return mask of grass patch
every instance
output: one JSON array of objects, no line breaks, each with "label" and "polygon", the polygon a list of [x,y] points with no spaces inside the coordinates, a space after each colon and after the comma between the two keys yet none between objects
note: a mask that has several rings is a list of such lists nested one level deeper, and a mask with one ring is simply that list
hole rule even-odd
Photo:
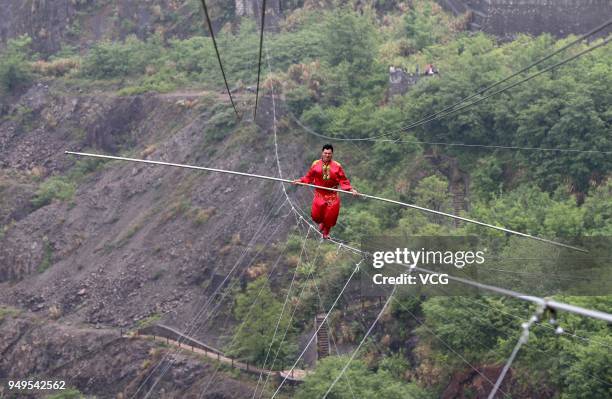
[{"label": "grass patch", "polygon": [[98,169],[102,165],[103,161],[99,159],[79,159],[70,170],[66,176],[53,176],[44,181],[39,187],[31,202],[35,209],[41,208],[51,203],[55,200],[63,202],[71,201],[74,197],[77,185],[84,180],[88,174]]},{"label": "grass patch", "polygon": [[204,145],[220,142],[236,127],[236,117],[233,109],[224,105],[222,106],[216,106],[213,110],[213,116],[209,119],[207,127],[204,130]]},{"label": "grass patch", "polygon": [[69,388],[59,393],[48,396],[47,399],[76,399],[85,398],[85,394],[84,396],[79,390],[73,388]]},{"label": "grass patch", "polygon": [[176,201],[172,202],[167,210],[162,213],[161,222],[165,223],[173,219],[179,215],[185,215],[191,208],[191,204],[189,200],[183,199],[177,199]]},{"label": "grass patch", "polygon": [[150,92],[164,93],[169,92],[175,89],[176,85],[171,83],[165,82],[146,82],[136,86],[129,86],[121,89],[116,93],[120,96],[129,96],[142,94]]},{"label": "grass patch", "polygon": [[160,321],[162,316],[158,313],[154,313],[149,316],[145,318],[138,321],[136,325],[136,329],[140,329],[151,326]]},{"label": "grass patch", "polygon": [[18,315],[22,312],[19,309],[10,307],[0,307],[0,323],[3,322],[6,317],[13,317]]},{"label": "grass patch", "polygon": [[145,217],[142,217],[130,225],[126,232],[119,237],[115,242],[111,244],[112,249],[120,248],[127,244],[127,242],[141,230],[144,225]]},{"label": "grass patch", "polygon": [[37,73],[43,76],[52,77],[56,77],[63,76],[73,71],[77,71],[80,66],[80,59],[76,58],[59,58],[51,61],[47,61],[41,60],[35,61],[32,65],[32,70]]},{"label": "grass patch", "polygon": [[76,190],[76,184],[70,181],[65,177],[59,176],[55,176],[48,179],[41,184],[34,197],[31,201],[32,205],[37,209],[52,203],[55,199],[64,202],[72,199]]},{"label": "grass patch", "polygon": [[191,214],[193,221],[194,225],[199,226],[203,225],[208,221],[210,217],[214,215],[217,208],[211,207],[205,209],[199,208],[192,208]]},{"label": "grass patch", "polygon": [[256,125],[253,124],[249,125],[242,125],[237,127],[232,133],[230,141],[230,145],[234,146],[247,145],[254,145],[258,144],[258,129]]},{"label": "grass patch", "polygon": [[134,236],[142,227],[142,223],[139,222],[131,226],[124,237],[125,240],[128,240]]}]

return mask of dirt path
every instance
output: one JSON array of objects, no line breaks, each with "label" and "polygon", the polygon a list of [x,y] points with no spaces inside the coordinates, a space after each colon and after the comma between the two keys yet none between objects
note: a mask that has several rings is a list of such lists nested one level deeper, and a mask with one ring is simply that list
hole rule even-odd
[{"label": "dirt path", "polygon": [[242,370],[252,374],[273,375],[278,373],[280,377],[292,381],[303,381],[309,371],[298,369],[294,369],[290,374],[288,370],[278,372],[259,368],[249,364],[237,361],[229,357],[213,352],[202,349],[170,339],[148,335],[130,335],[131,338],[139,338],[163,342],[169,345],[202,355],[228,365],[234,368]]},{"label": "dirt path", "polygon": [[[214,97],[218,100],[223,101],[229,101],[229,97],[227,92],[223,91],[193,90],[179,90],[170,92],[158,94],[159,97],[165,99],[196,99],[200,97]],[[233,92],[232,95],[235,100],[241,99],[245,94],[241,92]]]}]

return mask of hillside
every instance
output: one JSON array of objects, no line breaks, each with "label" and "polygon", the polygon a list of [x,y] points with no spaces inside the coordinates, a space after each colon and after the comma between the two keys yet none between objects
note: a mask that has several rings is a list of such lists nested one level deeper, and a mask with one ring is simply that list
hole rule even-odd
[{"label": "hillside", "polygon": [[[302,385],[283,388],[281,396],[302,398],[321,397],[363,337],[370,336],[332,392],[335,397],[481,398],[487,395],[535,306],[498,296],[400,292],[386,308],[382,296],[368,297],[354,280],[329,318],[330,356],[316,360],[316,344],[306,345],[316,325],[315,317],[327,312],[359,258],[345,247],[323,240],[299,218],[309,219],[311,190],[268,181],[193,170],[67,156],[64,151],[79,151],[224,169],[294,179],[304,174],[326,141],[334,143],[334,155],[358,190],[562,242],[590,243],[587,237],[606,237],[612,232],[611,87],[612,58],[601,39],[589,43],[601,47],[466,110],[413,124],[575,40],[524,36],[502,43],[484,33],[466,33],[466,16],[452,17],[433,1],[269,2],[271,21],[265,37],[258,114],[253,121],[259,35],[256,18],[233,2],[211,2],[209,8],[239,119],[230,103],[197,1],[3,1],[8,17],[0,21],[0,316],[0,380],[31,377],[66,379],[74,397],[170,397],[243,398],[263,389],[271,397],[280,381],[263,382],[199,356],[129,336],[142,327],[163,323],[251,364],[286,371],[304,349],[302,367],[313,371]],[[517,398],[605,398],[609,392],[610,327],[603,322],[561,312],[557,318],[567,334],[555,335],[545,320],[537,326],[500,389]],[[546,262],[565,253],[464,222],[386,204],[346,196],[332,238],[351,246],[367,245],[371,237],[475,236],[502,261],[488,267],[518,273],[577,274]],[[479,280],[556,299],[610,313],[610,297],[604,282],[586,296],[570,296],[566,285],[550,283],[547,278],[522,279],[481,269]],[[583,41],[534,69],[533,73],[590,47]],[[434,64],[439,73],[432,77],[422,75],[426,64]],[[608,268],[595,271],[591,279],[610,279]],[[520,265],[504,259],[535,259]]]}]

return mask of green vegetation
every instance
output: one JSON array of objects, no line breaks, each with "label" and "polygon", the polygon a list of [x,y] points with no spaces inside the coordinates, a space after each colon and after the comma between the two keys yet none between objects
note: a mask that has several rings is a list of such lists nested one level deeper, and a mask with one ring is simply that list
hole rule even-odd
[{"label": "green vegetation", "polygon": [[[243,322],[235,332],[229,352],[232,355],[256,364],[262,366],[271,344],[269,363],[276,357],[275,368],[280,369],[289,363],[297,350],[295,342],[294,331],[291,325],[290,314],[286,308],[279,322],[278,320],[283,306],[282,302],[275,298],[265,277],[261,277],[249,284],[244,292],[237,295],[234,310],[235,317]],[[273,340],[275,329],[278,321],[278,332]],[[287,337],[282,333],[288,329]]]},{"label": "green vegetation", "polygon": [[[454,144],[573,150],[611,151],[612,56],[606,46],[454,115],[405,129],[409,125],[499,80],[572,41],[573,37],[557,40],[548,35],[532,37],[522,35],[504,44],[482,33],[470,34],[460,31],[466,21],[452,18],[431,0],[416,0],[402,4],[401,12],[394,0],[379,0],[363,4],[336,2],[328,9],[298,9],[280,23],[280,32],[265,37],[272,74],[267,76],[267,56],[264,60],[262,92],[269,93],[272,82],[293,116],[313,130],[338,139],[381,136],[389,141],[342,142],[336,146],[336,158],[344,164],[354,186],[360,190],[446,212],[459,212],[473,219],[552,239],[576,236],[610,236],[612,232],[612,159],[605,153],[524,150],[443,145]],[[333,397],[439,397],[451,379],[470,369],[465,362],[479,367],[501,365],[517,341],[521,324],[534,310],[518,301],[495,297],[416,297],[402,292],[381,321],[383,332],[377,331],[332,392]],[[167,40],[156,34],[145,41],[132,36],[120,42],[100,42],[82,55],[69,47],[56,54],[57,64],[39,66],[41,73],[81,87],[112,87],[122,95],[196,87],[214,90],[224,88],[210,38],[201,36]],[[559,316],[562,327],[588,339],[555,334],[551,328],[536,326],[511,371],[527,394],[535,398],[540,390],[560,399],[609,397],[610,327],[585,318],[564,314]],[[377,234],[406,235],[476,235],[505,257],[553,257],[552,253],[484,228],[382,203],[346,198],[334,235],[352,243]],[[295,267],[306,288],[298,304],[298,320],[290,321],[287,314],[280,319],[279,331],[290,331],[284,344],[280,334],[272,342],[272,354],[279,350],[278,368],[294,359],[298,332],[309,328],[313,315],[332,302],[351,266],[331,251],[321,249],[319,260],[299,263],[303,236],[288,236],[286,264]],[[235,295],[234,317],[243,323],[234,332],[229,354],[262,365],[283,303],[274,291],[277,282],[259,278]],[[253,20],[235,20],[230,2],[214,2],[211,7],[222,20],[235,22],[217,34],[230,85],[240,89],[255,83],[259,35]],[[202,152],[212,156],[221,142],[231,151],[257,137],[254,129],[237,122],[232,107],[217,104],[214,94],[202,106],[211,116],[202,134]],[[11,93],[31,80],[28,37],[12,40],[0,59],[0,94]],[[98,164],[78,163],[66,177],[51,177],[41,184],[32,203],[38,208],[55,200],[70,201],[77,186]],[[201,227],[216,211],[194,207],[188,195],[195,181],[185,179],[160,216],[163,223],[181,215]],[[297,398],[321,397],[346,361],[346,357],[330,357],[319,363],[316,370],[296,392]],[[421,77],[406,95],[389,97],[388,67],[392,65],[410,71],[434,63],[441,73],[434,77]],[[317,155],[322,139],[307,140],[289,116],[281,116],[278,124],[281,140],[300,140],[308,157]],[[339,336],[347,342],[357,342],[365,331],[359,320],[339,321]],[[562,297],[567,302],[610,311],[611,304],[609,297]],[[587,48],[585,42],[533,69],[533,73]],[[466,184],[465,203],[456,208],[451,188]],[[13,116],[25,125],[31,119],[31,110],[19,108]],[[182,18],[157,8],[154,13],[159,21]],[[124,242],[135,234],[143,223],[137,220],[123,236]],[[40,268],[44,270],[51,263],[52,249],[48,246]],[[309,282],[309,276],[315,276],[322,297]],[[315,246],[307,242],[305,252],[313,254]],[[250,165],[244,160],[237,168],[244,171]],[[541,281],[541,289],[549,289],[548,281]],[[126,19],[123,29],[133,29]],[[82,28],[75,23],[69,33]],[[232,249],[238,239],[224,247]],[[152,280],[164,277],[158,271]]]},{"label": "green vegetation", "polygon": [[[375,372],[369,369],[363,361],[356,359],[351,362],[343,377],[338,380],[328,397],[340,399],[356,397],[363,398],[398,399],[402,398],[409,399],[422,399],[431,398],[424,391],[413,384],[406,384],[395,379],[388,371],[381,369]],[[348,361],[348,356],[335,356],[323,359],[318,363],[315,373],[306,377],[305,383],[298,388],[295,399],[303,399],[321,397],[325,394],[342,369]]]},{"label": "green vegetation", "polygon": [[89,51],[86,57],[84,57],[81,74],[90,78],[99,79],[124,76],[134,74],[143,74],[150,59],[155,59],[161,44],[158,37],[155,37],[146,42],[142,42],[134,36],[130,36],[122,43],[118,43],[106,41],[96,43]]},{"label": "green vegetation", "polygon": [[12,317],[18,315],[21,311],[18,309],[10,307],[5,306],[1,306],[0,309],[0,323],[2,323],[6,317]]},{"label": "green vegetation", "polygon": [[39,187],[33,199],[31,200],[32,204],[36,209],[47,205],[51,203],[55,200],[67,202],[73,199],[77,186],[91,173],[98,169],[105,162],[98,159],[79,159],[65,176],[53,176],[46,179]]},{"label": "green vegetation", "polygon": [[204,131],[204,145],[212,145],[220,141],[228,135],[236,126],[236,116],[232,107],[227,106],[224,104],[220,104],[212,108],[212,115]]},{"label": "green vegetation", "polygon": [[80,399],[86,397],[77,389],[73,388],[69,388],[59,393],[47,396],[47,399]]},{"label": "green vegetation", "polygon": [[67,201],[72,199],[76,189],[76,185],[65,177],[61,176],[56,176],[50,178],[43,182],[37,191],[35,196],[32,200],[32,204],[35,208],[39,208],[49,204],[54,200]]},{"label": "green vegetation", "polygon": [[137,322],[136,327],[138,329],[139,329],[151,326],[155,324],[161,320],[162,316],[162,315],[157,313],[153,313],[147,317],[142,319]]},{"label": "green vegetation", "polygon": [[24,35],[17,38],[9,40],[4,51],[0,53],[0,97],[10,94],[19,88],[28,85],[32,79],[31,67],[29,62],[31,57],[29,49],[32,40],[29,36]]}]

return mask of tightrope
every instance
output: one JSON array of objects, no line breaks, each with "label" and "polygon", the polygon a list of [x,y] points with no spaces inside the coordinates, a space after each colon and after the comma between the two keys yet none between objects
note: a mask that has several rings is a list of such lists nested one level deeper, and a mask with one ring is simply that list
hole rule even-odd
[{"label": "tightrope", "polygon": [[[295,183],[291,180],[282,178],[248,173],[221,169],[159,161],[114,156],[79,152],[65,151],[66,154],[115,160],[167,166],[221,173],[230,174],[246,177],[277,181],[333,191],[348,194],[349,192],[339,189],[331,188],[305,183]],[[459,216],[399,201],[371,195],[360,193],[359,197],[377,200],[402,206],[455,219],[493,229],[547,243],[553,245],[570,249],[582,252],[589,252],[581,248],[524,233],[498,226]]]}]

